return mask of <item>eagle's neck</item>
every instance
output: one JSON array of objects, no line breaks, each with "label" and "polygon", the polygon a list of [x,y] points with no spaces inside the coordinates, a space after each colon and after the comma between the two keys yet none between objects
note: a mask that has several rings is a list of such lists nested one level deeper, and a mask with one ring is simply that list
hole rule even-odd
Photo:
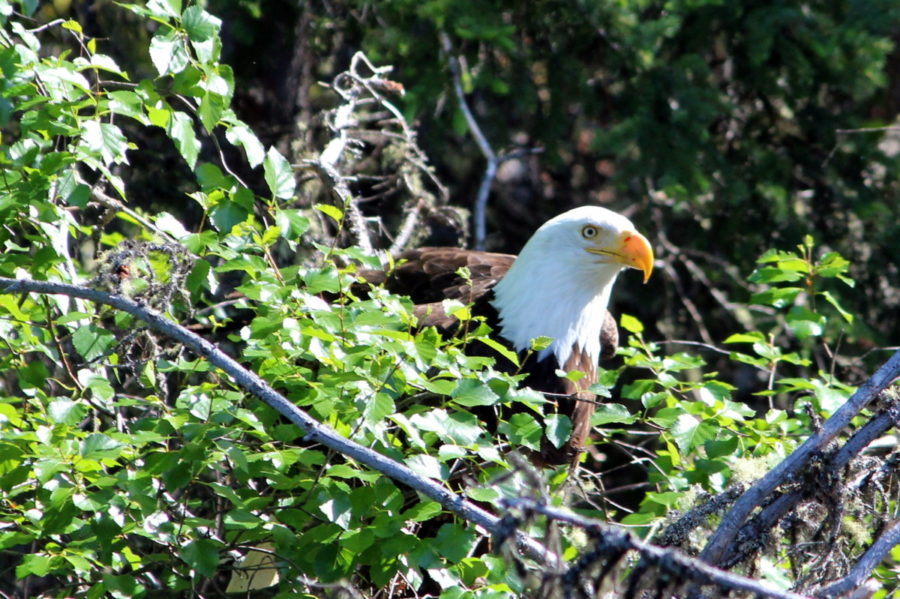
[{"label": "eagle's neck", "polygon": [[563,264],[542,255],[528,254],[523,251],[508,272],[494,287],[494,299],[490,302],[499,312],[501,335],[513,344],[517,351],[529,349],[533,337],[546,336],[554,340],[550,346],[538,353],[539,361],[553,354],[558,365],[565,365],[574,351],[585,351],[592,365],[599,362],[601,330],[614,281],[621,267],[617,265],[589,263],[575,265]]}]

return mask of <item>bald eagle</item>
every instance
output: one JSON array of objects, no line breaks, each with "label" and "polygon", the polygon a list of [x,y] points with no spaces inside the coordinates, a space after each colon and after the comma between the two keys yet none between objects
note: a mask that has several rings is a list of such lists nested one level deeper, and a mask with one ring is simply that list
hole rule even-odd
[{"label": "bald eagle", "polygon": [[[532,340],[540,336],[553,339],[549,346],[526,359],[522,370],[527,374],[525,384],[548,395],[557,412],[571,418],[572,434],[560,449],[543,440],[541,454],[542,461],[551,465],[573,462],[584,448],[595,408],[594,395],[587,390],[598,380],[597,368],[603,349],[603,339],[616,343],[617,331],[606,311],[617,274],[625,267],[641,270],[647,282],[653,267],[653,251],[648,241],[626,217],[602,207],[584,205],[550,219],[535,232],[517,256],[445,247],[425,247],[405,252],[398,257],[396,268],[388,272],[367,271],[363,277],[370,283],[383,284],[390,292],[411,297],[419,326],[435,326],[446,333],[455,333],[460,324],[444,309],[443,299],[455,299],[471,305],[472,314],[483,316],[504,344],[522,354],[530,349]],[[558,375],[558,371],[580,371],[585,375],[576,381]],[[468,276],[460,274],[461,267],[468,268]]]}]

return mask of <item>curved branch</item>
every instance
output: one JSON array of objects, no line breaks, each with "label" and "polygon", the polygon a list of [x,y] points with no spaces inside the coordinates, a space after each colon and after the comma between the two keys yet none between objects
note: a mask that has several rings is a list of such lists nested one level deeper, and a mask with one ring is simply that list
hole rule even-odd
[{"label": "curved branch", "polygon": [[750,487],[725,516],[717,530],[701,554],[702,559],[713,565],[720,564],[739,530],[751,512],[782,484],[804,467],[815,453],[821,450],[849,424],[851,420],[900,374],[900,351],[898,351],[843,404],[824,424],[821,430],[811,436],[789,456]]},{"label": "curved branch", "polygon": [[[276,391],[257,375],[245,368],[210,342],[170,320],[161,314],[125,297],[85,287],[67,284],[23,279],[19,280],[0,277],[0,292],[8,294],[30,292],[45,294],[58,294],[75,297],[110,306],[127,313],[148,324],[150,328],[180,343],[227,373],[237,385],[265,402],[305,432],[305,440],[317,442],[367,466],[423,494],[463,518],[495,535],[499,530],[500,519],[434,481],[420,476],[404,465],[339,435],[336,431],[320,423]],[[534,539],[520,533],[516,538],[522,551],[532,559],[555,564],[559,558]]]}]

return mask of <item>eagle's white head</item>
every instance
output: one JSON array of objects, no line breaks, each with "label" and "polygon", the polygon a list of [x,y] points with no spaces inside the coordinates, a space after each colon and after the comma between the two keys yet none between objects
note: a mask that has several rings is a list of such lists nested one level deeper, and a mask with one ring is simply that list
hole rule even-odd
[{"label": "eagle's white head", "polygon": [[553,354],[560,365],[565,364],[574,349],[587,352],[593,364],[598,363],[600,352],[600,334],[612,288],[619,271],[626,267],[643,270],[645,283],[653,268],[653,252],[647,240],[626,217],[601,207],[585,206],[565,212],[548,221],[536,231],[522,250],[510,269],[494,288],[493,306],[499,311],[502,336],[511,342],[518,351],[529,348],[532,339],[541,336],[553,338],[553,343],[538,354],[539,360]]}]

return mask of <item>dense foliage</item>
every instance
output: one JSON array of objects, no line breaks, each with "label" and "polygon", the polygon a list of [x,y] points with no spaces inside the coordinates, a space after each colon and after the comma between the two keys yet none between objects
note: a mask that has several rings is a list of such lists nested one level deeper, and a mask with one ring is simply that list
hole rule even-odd
[{"label": "dense foliage", "polygon": [[[138,299],[214,341],[323,423],[480,503],[497,507],[504,497],[539,496],[653,535],[705,495],[755,479],[785,456],[846,398],[881,355],[863,351],[898,339],[898,208],[893,199],[896,155],[879,134],[839,135],[838,130],[867,123],[881,106],[896,3],[779,3],[751,8],[735,3],[492,3],[489,7],[442,1],[311,3],[304,9],[229,2],[225,23],[202,7],[169,0],[111,5],[0,0],[0,275],[87,284]],[[0,310],[0,592],[16,596],[213,596],[259,588],[267,596],[373,595],[511,598],[535,587],[473,527],[381,474],[320,447],[208,364],[127,315],[64,297],[1,294]],[[587,200],[628,208],[660,249],[660,268],[650,290],[620,285],[619,317],[627,339],[595,390],[609,400],[595,414],[596,444],[576,475],[563,469],[535,474],[514,456],[569,434],[565,418],[535,419],[545,400],[489,361],[466,354],[469,344],[496,344],[485,325],[453,340],[416,328],[409,301],[375,289],[364,296],[353,289],[358,268],[381,266],[363,242],[390,245],[373,220],[398,237],[413,205],[425,202],[443,225],[425,218],[413,241],[463,233],[456,208],[475,192],[483,164],[450,97],[440,32],[448,32],[465,60],[464,84],[484,131],[498,148],[543,146],[543,153],[509,161],[525,168],[501,171],[493,206],[493,245],[510,249],[546,215]],[[844,520],[827,515],[828,497],[813,497],[745,568],[783,589],[838,577],[896,512],[896,481],[888,479],[880,496],[842,500]],[[376,66],[391,64],[407,92],[402,101],[360,84],[337,78],[360,46]],[[259,71],[284,68],[268,51],[288,24],[295,18],[293,61],[283,82],[260,93]],[[581,555],[588,541],[566,528],[556,542],[567,560]],[[343,142],[336,123],[350,115],[357,137]],[[682,545],[699,550],[711,523]],[[261,114],[272,89],[288,97]],[[897,577],[888,563],[878,574],[890,589]],[[336,93],[312,85],[317,76],[333,80]],[[110,21],[133,35],[106,37]],[[471,318],[464,305],[448,305],[461,319]],[[417,146],[404,115],[422,132]],[[496,428],[475,414],[494,412]]]}]

